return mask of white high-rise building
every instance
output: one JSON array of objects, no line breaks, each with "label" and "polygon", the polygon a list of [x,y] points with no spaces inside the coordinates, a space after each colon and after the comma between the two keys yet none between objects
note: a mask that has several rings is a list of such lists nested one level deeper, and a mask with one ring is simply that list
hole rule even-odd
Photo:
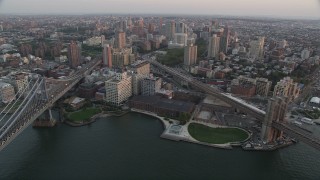
[{"label": "white high-rise building", "polygon": [[304,60],[309,58],[310,56],[310,51],[308,49],[304,49],[301,53],[301,58]]},{"label": "white high-rise building", "polygon": [[213,35],[211,35],[213,36],[209,38],[208,55],[208,58],[213,58],[218,56],[219,54],[220,37],[219,37],[215,34]]},{"label": "white high-rise building", "polygon": [[106,102],[110,103],[114,105],[119,106],[124,102],[127,101],[130,96],[132,96],[132,90],[131,77],[129,76],[127,76],[127,72],[124,72],[120,73],[116,73],[116,77],[105,82],[106,94]]},{"label": "white high-rise building", "polygon": [[176,33],[174,39],[174,43],[179,44],[181,44],[185,46],[187,45],[187,41],[188,37],[186,33]]}]

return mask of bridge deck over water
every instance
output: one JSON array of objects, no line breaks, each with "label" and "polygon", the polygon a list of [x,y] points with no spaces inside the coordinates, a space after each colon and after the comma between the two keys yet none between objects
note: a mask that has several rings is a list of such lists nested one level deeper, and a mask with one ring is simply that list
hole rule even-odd
[{"label": "bridge deck over water", "polygon": [[[49,108],[68,91],[82,79],[88,72],[92,71],[95,67],[102,62],[99,60],[94,60],[84,65],[81,69],[80,69],[66,79],[61,80],[47,79],[39,76],[35,78],[31,84],[32,86],[28,94],[14,113],[9,117],[7,119],[5,123],[1,125],[0,130],[0,151],[5,147],[11,142],[25,129],[37,118],[45,111]],[[47,82],[51,80],[51,85],[49,89]]]}]

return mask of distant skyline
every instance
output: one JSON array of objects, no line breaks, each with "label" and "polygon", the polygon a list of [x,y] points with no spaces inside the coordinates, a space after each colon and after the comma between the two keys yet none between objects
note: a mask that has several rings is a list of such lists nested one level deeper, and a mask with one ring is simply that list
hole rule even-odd
[{"label": "distant skyline", "polygon": [[67,15],[72,14],[134,14],[174,14],[207,15],[218,15],[266,17],[299,18],[316,19],[320,19],[320,0],[236,0],[184,0],[0,0],[0,13],[3,14],[65,14]]}]

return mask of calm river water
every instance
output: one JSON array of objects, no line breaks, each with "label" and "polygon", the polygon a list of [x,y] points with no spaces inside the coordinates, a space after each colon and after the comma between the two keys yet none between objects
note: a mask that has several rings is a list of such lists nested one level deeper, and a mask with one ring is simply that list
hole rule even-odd
[{"label": "calm river water", "polygon": [[131,113],[121,117],[110,117],[99,120],[92,125],[75,128],[62,124],[50,129],[38,129],[28,128],[0,153],[0,179],[56,179],[164,179],[274,179],[320,179],[320,153],[312,148],[300,143],[287,148],[271,152],[247,152],[238,148],[231,150],[224,150],[183,142],[175,142],[159,138],[163,130],[161,122],[152,117],[135,113]]}]

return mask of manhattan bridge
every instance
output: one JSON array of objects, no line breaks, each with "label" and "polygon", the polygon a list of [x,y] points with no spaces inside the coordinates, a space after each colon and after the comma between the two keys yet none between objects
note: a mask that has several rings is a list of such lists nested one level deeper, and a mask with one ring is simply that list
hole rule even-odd
[{"label": "manhattan bridge", "polygon": [[[83,65],[83,66],[65,79],[55,79],[43,77],[39,75],[35,74],[31,76],[27,86],[19,92],[17,92],[17,100],[10,103],[0,113],[4,115],[0,118],[0,151],[5,147],[11,142],[36,119],[47,110],[51,108],[55,102],[59,99],[74,86],[84,77],[90,73],[95,67],[101,63],[101,60],[93,60]],[[10,115],[8,114],[15,105],[19,107]],[[19,101],[23,102],[20,105],[15,103]]]},{"label": "manhattan bridge", "polygon": [[[31,76],[28,87],[17,93],[17,100],[10,103],[2,110],[0,120],[0,151],[7,146],[11,142],[43,113],[52,107],[54,103],[58,100],[67,92],[77,84],[81,79],[87,75],[97,66],[101,63],[101,60],[95,59],[84,65],[74,73],[65,79],[53,79],[35,75]],[[285,133],[319,150],[320,150],[320,142],[319,138],[315,137],[311,134],[296,128],[292,125],[288,124],[284,119],[284,115],[280,109],[286,109],[286,105],[281,103],[279,100],[275,100],[267,106],[269,111],[265,112],[245,102],[226,93],[224,93],[203,83],[185,76],[185,75],[152,60],[147,60],[151,63],[154,72],[156,70],[162,73],[167,73],[172,75],[182,81],[185,81],[194,87],[208,94],[212,95],[229,104],[233,107],[254,117],[258,120],[262,121],[262,129],[265,133],[265,137],[268,139],[273,140]],[[8,114],[18,101],[23,101],[18,107],[13,114],[9,115]],[[25,96],[21,97],[23,93]]]}]

